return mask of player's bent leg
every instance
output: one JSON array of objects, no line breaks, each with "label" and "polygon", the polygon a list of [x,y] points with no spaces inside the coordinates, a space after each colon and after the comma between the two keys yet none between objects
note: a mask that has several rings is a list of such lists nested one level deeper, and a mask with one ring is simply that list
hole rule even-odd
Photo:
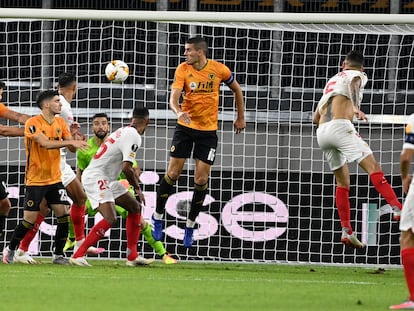
[{"label": "player's bent leg", "polygon": [[194,228],[189,227],[185,227],[183,242],[184,247],[187,248],[191,248],[193,243],[193,234]]},{"label": "player's bent leg", "polygon": [[40,226],[43,221],[45,217],[41,212],[37,215],[36,221],[32,229],[27,232],[24,237],[21,241],[19,247],[19,249],[26,253],[28,251],[30,244],[36,235],[39,230]]},{"label": "player's bent leg", "polygon": [[399,221],[401,216],[401,212],[402,206],[390,184],[389,184],[382,171],[378,171],[380,172],[375,172],[370,175],[370,179],[378,193],[380,193],[386,201],[392,207],[393,211],[393,217],[395,221]]},{"label": "player's bent leg", "polygon": [[164,221],[161,219],[154,218],[157,216],[152,215],[151,219],[153,226],[152,235],[156,241],[161,241],[163,232],[163,225]]},{"label": "player's bent leg", "polygon": [[[162,258],[163,263],[168,264],[173,264],[177,263],[177,260],[169,255],[161,241],[156,241],[152,235],[151,228],[149,224],[142,220],[141,224],[141,228],[142,226],[141,232],[144,237],[144,238],[157,254],[161,256]],[[143,221],[145,223],[143,224],[142,224]]]},{"label": "player's bent leg", "polygon": [[[154,213],[151,218],[153,226],[152,234],[155,240],[160,241],[162,240],[163,228],[164,223],[163,218],[166,203],[174,188],[175,182],[179,175],[175,173],[176,177],[175,179],[170,177],[169,174],[165,174],[163,178],[160,183],[157,193],[156,209]],[[178,171],[184,165],[185,159],[179,159],[171,158],[169,166],[175,166],[174,164],[177,160],[179,164],[178,169],[174,169],[174,171]]]},{"label": "player's bent leg", "polygon": [[64,213],[67,213],[67,209],[65,205],[62,204],[52,205],[52,207],[57,217],[57,224],[55,236],[54,247],[54,251],[52,261],[53,264],[62,265],[70,265],[69,259],[65,257],[63,250],[65,243],[67,238],[68,232],[69,215]]},{"label": "player's bent leg", "polygon": [[[79,249],[75,252],[70,260],[72,264],[80,266],[85,266],[87,262],[84,258],[86,254],[89,247],[96,244],[104,235],[107,230],[111,228],[112,224],[104,218],[99,222],[92,227],[84,242],[80,245]],[[105,218],[105,212],[101,214],[103,214]]]},{"label": "player's bent leg", "polygon": [[352,248],[364,248],[365,246],[363,243],[358,240],[354,233],[349,234],[349,232],[346,227],[345,229],[342,230],[341,242],[343,243],[343,244]]},{"label": "player's bent leg", "polygon": [[[97,255],[103,253],[106,249],[101,247],[89,246],[87,250],[87,254],[90,255]],[[75,253],[86,239],[82,239],[82,240],[75,241],[73,247]],[[68,242],[65,243],[68,244]]]}]

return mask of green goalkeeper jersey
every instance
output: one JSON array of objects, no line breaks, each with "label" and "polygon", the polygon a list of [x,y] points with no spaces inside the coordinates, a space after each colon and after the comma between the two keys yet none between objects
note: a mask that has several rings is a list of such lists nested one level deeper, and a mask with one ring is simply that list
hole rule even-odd
[{"label": "green goalkeeper jersey", "polygon": [[[99,148],[95,141],[94,136],[87,140],[90,147],[86,150],[77,149],[77,165],[82,171],[86,169],[93,157],[96,153]],[[123,218],[127,218],[127,211],[121,207],[115,204],[115,208],[118,214]],[[90,204],[89,200],[87,200],[86,203],[88,214],[92,216],[96,214],[99,210],[93,210]],[[134,196],[134,190],[131,185],[129,190]],[[124,173],[121,173],[119,179],[125,179]],[[137,167],[137,162],[134,160],[133,167]]]},{"label": "green goalkeeper jersey", "polygon": [[[91,160],[96,153],[99,148],[99,147],[96,143],[94,137],[90,137],[87,141],[90,147],[86,150],[77,149],[77,165],[82,171],[86,169],[86,168],[89,164]],[[125,175],[121,172],[119,179],[125,179]],[[138,162],[134,161],[133,166],[135,168],[137,167],[137,163]]]}]

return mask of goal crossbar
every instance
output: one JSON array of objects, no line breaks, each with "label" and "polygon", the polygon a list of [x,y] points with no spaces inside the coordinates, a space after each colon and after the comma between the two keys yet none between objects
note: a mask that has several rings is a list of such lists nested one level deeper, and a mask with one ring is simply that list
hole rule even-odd
[{"label": "goal crossbar", "polygon": [[182,11],[145,11],[141,10],[133,11],[111,10],[84,10],[62,9],[38,9],[2,8],[0,11],[0,18],[23,19],[44,19],[48,20],[59,19],[64,19],[89,20],[93,19],[119,21],[148,21],[171,22],[243,22],[266,23],[295,23],[306,24],[310,23],[333,24],[375,24],[379,25],[384,24],[414,24],[414,14],[374,14],[326,13],[322,14],[316,13],[277,13],[228,12],[220,14],[216,12]]}]

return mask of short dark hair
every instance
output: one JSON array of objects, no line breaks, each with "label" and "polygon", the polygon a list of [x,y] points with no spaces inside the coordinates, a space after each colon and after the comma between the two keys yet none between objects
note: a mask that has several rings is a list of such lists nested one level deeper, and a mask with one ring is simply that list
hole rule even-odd
[{"label": "short dark hair", "polygon": [[364,63],[364,57],[362,53],[358,51],[354,50],[350,50],[352,51],[348,52],[345,58],[349,65],[353,67],[362,67]]},{"label": "short dark hair", "polygon": [[6,86],[5,82],[1,81],[0,82],[0,89],[5,89],[6,87]]},{"label": "short dark hair", "polygon": [[208,50],[208,46],[207,42],[204,38],[200,36],[195,36],[197,37],[192,37],[187,39],[186,43],[189,44],[193,44],[196,49],[199,50],[199,49],[204,50],[205,54],[207,54]]},{"label": "short dark hair", "polygon": [[45,100],[49,100],[56,96],[59,96],[59,94],[57,90],[46,90],[39,93],[36,100],[36,103],[41,110],[43,106]]},{"label": "short dark hair", "polygon": [[109,118],[107,114],[105,113],[97,113],[93,115],[92,120],[96,119],[97,118],[106,118],[109,122]]},{"label": "short dark hair", "polygon": [[148,117],[149,117],[149,110],[145,107],[135,107],[133,111],[132,116],[133,118],[144,119]]},{"label": "short dark hair", "polygon": [[60,74],[58,78],[58,85],[61,87],[65,87],[69,86],[74,82],[76,81],[76,78],[74,74],[68,72],[64,72]]}]

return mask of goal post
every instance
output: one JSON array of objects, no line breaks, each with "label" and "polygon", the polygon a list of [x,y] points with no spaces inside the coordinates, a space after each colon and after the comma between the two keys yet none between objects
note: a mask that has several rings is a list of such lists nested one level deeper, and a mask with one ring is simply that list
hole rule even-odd
[{"label": "goal post", "polygon": [[[334,203],[334,178],[327,166],[317,144],[312,114],[326,81],[339,70],[344,56],[351,49],[361,50],[365,56],[365,70],[369,78],[361,108],[368,115],[369,123],[356,122],[356,126],[364,139],[370,144],[388,179],[402,199],[399,163],[406,117],[414,111],[411,104],[414,99],[414,65],[413,57],[414,19],[412,15],[248,13],[176,12],[20,9],[1,9],[0,14],[0,79],[7,84],[4,100],[12,109],[30,114],[39,114],[33,100],[39,90],[56,85],[57,76],[64,71],[72,71],[78,78],[78,95],[71,106],[84,134],[91,135],[91,118],[95,112],[106,112],[110,117],[112,130],[127,124],[134,105],[145,104],[150,110],[151,123],[145,134],[142,148],[138,153],[138,161],[143,171],[141,180],[146,199],[144,217],[149,220],[155,206],[157,183],[167,169],[170,143],[176,120],[168,105],[169,89],[176,66],[183,61],[184,42],[190,35],[203,35],[209,43],[209,57],[223,62],[232,69],[243,90],[245,98],[247,128],[242,134],[234,135],[233,122],[236,116],[232,92],[223,84],[219,117],[219,144],[216,161],[212,168],[208,194],[195,231],[195,246],[187,251],[182,245],[185,207],[192,194],[194,162],[189,158],[174,193],[167,202],[164,242],[168,251],[183,260],[315,263],[334,264],[399,264],[398,224],[392,221],[390,209],[374,190],[366,175],[351,163],[351,190],[352,222],[358,235],[368,244],[367,248],[355,251],[347,250],[340,242],[341,229]],[[25,160],[23,138],[0,138],[2,175],[8,186],[13,207],[8,220],[4,240],[8,238],[22,215],[23,186]],[[125,223],[120,217],[119,222],[100,244],[108,250],[100,258],[125,258]],[[50,256],[55,224],[49,216],[30,249],[35,255]],[[106,80],[104,71],[107,61],[120,58],[130,66],[130,76],[122,85],[115,85]],[[145,258],[156,255],[141,238],[140,249]],[[88,217],[87,230],[93,225],[95,218]],[[76,160],[73,154],[68,158],[74,169]]]}]

